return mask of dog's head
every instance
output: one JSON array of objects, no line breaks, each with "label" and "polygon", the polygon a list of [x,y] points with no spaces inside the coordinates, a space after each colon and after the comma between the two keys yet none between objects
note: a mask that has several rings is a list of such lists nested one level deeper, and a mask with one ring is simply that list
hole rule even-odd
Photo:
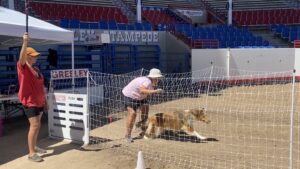
[{"label": "dog's head", "polygon": [[205,112],[207,111],[203,108],[198,108],[200,109],[193,109],[189,110],[191,114],[193,114],[198,121],[200,121],[204,122],[208,124],[211,122],[208,118]]}]

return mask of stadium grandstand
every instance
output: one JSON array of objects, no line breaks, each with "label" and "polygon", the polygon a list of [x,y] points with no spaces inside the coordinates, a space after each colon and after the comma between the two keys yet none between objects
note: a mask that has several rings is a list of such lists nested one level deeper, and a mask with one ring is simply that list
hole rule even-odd
[{"label": "stadium grandstand", "polygon": [[[122,75],[129,72],[142,75],[138,70],[149,70],[154,67],[159,69],[164,73],[177,74],[194,71],[195,62],[192,58],[195,50],[205,50],[204,55],[217,50],[229,51],[225,56],[229,56],[230,50],[235,49],[237,54],[242,50],[261,50],[274,49],[275,53],[279,49],[286,50],[300,47],[300,0],[184,0],[141,0],[139,5],[138,0],[27,0],[0,0],[0,7],[26,13],[25,5],[27,1],[30,16],[74,32],[74,69],[87,69],[95,73],[91,81],[95,82],[100,81],[103,74],[116,75]],[[1,95],[9,95],[18,93],[18,78],[16,64],[19,58],[21,37],[17,40],[0,34],[0,89]],[[51,43],[47,44],[32,44],[42,54],[36,64],[42,72],[46,80],[46,86],[49,87],[51,79],[51,71],[72,69],[72,45],[64,43]],[[14,108],[6,108],[19,106],[17,112],[21,105],[13,101],[0,101],[3,108],[0,109],[0,122],[2,113],[9,117],[10,112],[15,112]],[[173,90],[172,85],[176,86],[180,79],[173,82],[165,82],[170,88],[171,92],[156,100],[155,104],[161,103],[159,99],[171,101],[178,91],[184,93],[185,89]],[[213,89],[205,88],[193,89],[193,92],[201,92],[201,97],[209,96],[209,90],[222,91],[225,79],[215,81],[217,87]],[[112,81],[110,90],[114,92],[114,85],[126,85],[120,82],[127,81],[108,75],[104,77]],[[266,155],[266,166],[260,163],[249,168],[277,168],[268,160]],[[223,168],[247,168],[245,163],[249,163],[244,156],[240,166],[224,166]],[[252,54],[242,67],[234,67],[245,69],[252,63],[251,59],[259,55]],[[212,66],[219,61],[200,60],[198,65],[205,64]],[[285,63],[285,52],[275,62]],[[293,165],[300,167],[299,150],[296,150],[298,160]],[[269,83],[257,81],[254,85],[269,85]],[[238,64],[225,60],[225,66]],[[217,163],[212,166],[201,167],[222,168]],[[231,70],[221,70],[223,74],[230,74]],[[209,70],[201,75],[214,74],[214,72]],[[278,168],[286,168],[283,161]],[[216,51],[211,58],[219,56]],[[188,161],[182,155],[183,163]],[[254,90],[246,94],[253,95]],[[251,157],[252,163],[257,158]],[[254,148],[257,140],[253,140]],[[101,110],[107,108],[102,105]],[[208,90],[207,94],[201,91]],[[227,87],[233,85],[226,83]],[[193,77],[192,73],[187,77]],[[205,84],[209,84],[207,78]],[[111,100],[119,100],[112,97]],[[247,128],[247,124],[241,127]],[[231,141],[229,145],[235,145]],[[210,81],[212,76],[207,77]],[[280,160],[287,158],[283,156]],[[299,149],[299,139],[297,145]],[[202,57],[201,53],[197,56]],[[190,94],[194,97],[199,96]],[[237,154],[241,152],[232,152]]]}]

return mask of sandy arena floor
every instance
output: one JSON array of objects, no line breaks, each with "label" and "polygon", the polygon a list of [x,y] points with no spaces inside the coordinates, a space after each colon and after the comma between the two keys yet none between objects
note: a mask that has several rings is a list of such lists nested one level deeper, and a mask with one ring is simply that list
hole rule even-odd
[{"label": "sandy arena floor", "polygon": [[[208,115],[212,123],[206,124],[195,122],[195,127],[197,131],[203,135],[209,137],[208,141],[200,141],[181,133],[175,134],[171,131],[167,132],[160,138],[153,140],[136,139],[134,143],[129,145],[125,143],[123,139],[125,128],[125,113],[121,112],[114,114],[118,120],[93,130],[90,133],[94,140],[99,139],[111,140],[109,142],[96,145],[83,149],[78,145],[50,139],[47,138],[47,127],[45,122],[41,132],[40,146],[48,148],[49,152],[44,156],[45,162],[38,164],[27,161],[26,156],[27,149],[26,144],[27,125],[26,121],[15,123],[10,123],[6,131],[6,135],[0,139],[0,169],[33,169],[38,168],[51,169],[62,167],[66,169],[134,169],[136,165],[137,154],[138,150],[142,150],[145,157],[145,161],[147,169],[169,169],[192,168],[204,168],[213,169],[232,168],[236,169],[243,168],[259,168],[263,169],[276,168],[287,168],[289,160],[289,148],[290,118],[291,102],[290,98],[291,94],[290,85],[264,85],[266,86],[243,87],[233,87],[207,97],[204,95],[198,98],[184,98],[157,105],[151,107],[151,114],[180,108],[191,108],[200,105],[206,105]],[[300,104],[300,84],[295,87],[297,89],[294,119],[294,133],[294,148],[293,152],[294,160],[293,162],[294,168],[300,168],[299,118]]]}]

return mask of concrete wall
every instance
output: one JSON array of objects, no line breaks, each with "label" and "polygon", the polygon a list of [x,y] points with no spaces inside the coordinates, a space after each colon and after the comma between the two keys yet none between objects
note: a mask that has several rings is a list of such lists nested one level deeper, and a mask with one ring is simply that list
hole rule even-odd
[{"label": "concrete wall", "polygon": [[213,66],[215,68],[224,69],[215,74],[215,76],[249,75],[252,71],[255,75],[259,72],[270,73],[274,73],[278,72],[282,73],[296,69],[296,76],[300,76],[300,53],[299,49],[289,48],[261,48],[257,49],[230,49],[230,52],[228,54],[228,49],[192,49],[192,71],[202,70]]}]

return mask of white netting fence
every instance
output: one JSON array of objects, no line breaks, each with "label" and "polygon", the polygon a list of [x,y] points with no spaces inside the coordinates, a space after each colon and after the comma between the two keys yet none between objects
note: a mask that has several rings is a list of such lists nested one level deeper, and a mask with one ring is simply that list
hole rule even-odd
[{"label": "white netting fence", "polygon": [[[148,71],[143,69],[138,71],[120,75],[116,75],[93,72],[89,72],[88,81],[81,82],[81,86],[86,86],[88,82],[90,125],[90,144],[102,148],[116,147],[118,151],[124,151],[135,156],[140,149],[146,158],[177,164],[183,168],[211,168],[215,169],[230,168],[289,168],[291,161],[294,168],[300,168],[300,126],[299,122],[300,101],[299,82],[293,83],[293,71],[276,73],[243,71],[239,70],[232,70],[228,71],[222,68],[215,67],[193,72],[176,74],[166,74],[156,87],[164,89],[164,93],[152,95],[148,100],[150,105],[149,117],[157,113],[171,112],[172,111],[206,107],[206,113],[211,122],[207,124],[193,120],[194,129],[203,136],[207,137],[207,140],[200,140],[181,131],[168,128],[156,139],[135,139],[133,143],[129,144],[125,142],[126,120],[127,114],[121,90],[135,77],[147,75]],[[138,133],[133,130],[132,137],[137,137]],[[138,113],[137,121],[141,120]]]}]

